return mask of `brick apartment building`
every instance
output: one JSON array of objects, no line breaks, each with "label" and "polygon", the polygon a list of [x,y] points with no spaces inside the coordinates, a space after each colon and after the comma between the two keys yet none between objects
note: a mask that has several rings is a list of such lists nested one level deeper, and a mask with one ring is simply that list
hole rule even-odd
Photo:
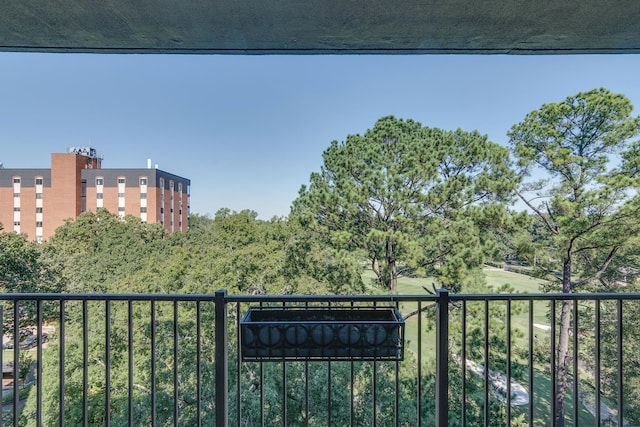
[{"label": "brick apartment building", "polygon": [[146,223],[161,223],[168,232],[185,231],[188,226],[190,187],[190,180],[152,167],[137,169],[101,169],[101,159],[92,147],[72,147],[65,153],[51,153],[51,169],[20,169],[0,168],[0,222],[6,231],[24,233],[32,240],[40,241],[48,239],[66,219],[74,219],[86,211],[96,212],[98,208],[104,208],[123,217],[129,214],[136,216]]}]

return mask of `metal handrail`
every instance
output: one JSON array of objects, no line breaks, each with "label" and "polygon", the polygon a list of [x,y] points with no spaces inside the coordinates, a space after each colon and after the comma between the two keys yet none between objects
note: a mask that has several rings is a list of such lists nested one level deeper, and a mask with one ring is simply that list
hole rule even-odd
[{"label": "metal handrail", "polygon": [[[135,422],[133,391],[140,387],[135,382],[133,305],[150,303],[149,362],[152,378],[157,378],[160,368],[171,371],[173,400],[169,406],[174,425],[179,425],[182,407],[178,396],[188,393],[180,388],[180,335],[185,333],[179,326],[181,303],[195,308],[195,370],[196,382],[194,396],[198,426],[204,422],[210,409],[203,401],[203,392],[209,388],[215,390],[215,417],[216,425],[225,426],[233,421],[239,425],[244,417],[251,416],[245,412],[246,398],[241,385],[247,375],[257,375],[252,381],[259,385],[260,407],[264,407],[263,386],[273,372],[260,362],[243,363],[240,357],[241,338],[236,332],[243,312],[252,304],[263,306],[292,306],[359,307],[363,305],[409,307],[418,315],[431,308],[429,316],[416,315],[417,333],[407,338],[416,341],[415,361],[382,361],[352,362],[345,382],[350,388],[351,402],[332,402],[332,394],[345,392],[328,380],[325,412],[329,425],[335,417],[336,403],[348,405],[349,424],[359,424],[357,411],[362,410],[354,384],[358,379],[360,363],[372,363],[372,369],[362,370],[370,373],[372,390],[368,392],[370,420],[365,423],[379,423],[377,396],[382,376],[376,367],[395,371],[394,398],[386,403],[392,405],[395,426],[401,424],[398,408],[407,404],[414,405],[415,425],[424,425],[424,414],[432,411],[436,426],[448,426],[451,407],[449,397],[451,373],[462,379],[462,402],[475,398],[467,388],[467,383],[477,378],[482,380],[482,424],[491,424],[489,402],[492,398],[490,363],[490,324],[489,307],[496,302],[504,302],[505,313],[506,366],[504,374],[511,379],[514,354],[512,346],[512,303],[528,302],[525,330],[529,356],[524,379],[528,382],[530,402],[534,399],[536,375],[532,357],[535,339],[533,309],[534,302],[549,303],[551,316],[549,320],[549,365],[556,366],[557,321],[555,313],[561,301],[573,301],[572,329],[583,327],[578,318],[578,303],[593,302],[595,346],[592,377],[596,388],[594,418],[602,418],[600,387],[604,375],[601,367],[604,335],[599,322],[605,317],[600,303],[613,300],[611,320],[623,324],[623,302],[640,301],[640,293],[614,293],[456,294],[441,290],[434,294],[402,295],[229,295],[221,289],[214,294],[86,294],[78,293],[56,294],[1,294],[0,299],[7,307],[0,306],[0,316],[5,320],[20,317],[19,308],[24,308],[26,302],[33,301],[35,305],[36,336],[42,336],[43,302],[57,302],[57,353],[45,352],[39,339],[35,349],[36,413],[42,415],[43,383],[43,356],[59,358],[59,366],[63,366],[73,349],[65,337],[71,334],[68,311],[72,304],[82,303],[82,312],[73,315],[82,319],[81,349],[83,361],[83,413],[86,418],[92,404],[88,399],[88,390],[94,388],[90,378],[88,341],[97,339],[89,333],[88,302],[104,303],[104,329],[102,334],[106,375],[103,379],[105,424],[110,426],[112,402],[116,399],[111,372],[124,367],[113,367],[115,346],[110,338],[117,320],[111,319],[122,301],[127,303],[126,347],[130,349],[124,361],[130,372],[126,386],[129,425]],[[434,356],[436,365],[433,407],[423,400],[429,390],[423,388],[425,345],[424,325],[432,320],[436,331]],[[617,422],[623,425],[626,405],[623,372],[624,356],[622,327],[618,327],[613,343],[619,355],[615,369],[615,384]],[[466,317],[471,303],[479,303],[484,334],[482,348],[475,349],[467,345],[466,337],[468,333]],[[399,369],[404,363],[416,363],[417,388],[414,402],[405,402],[400,396]],[[307,389],[301,398],[305,399],[306,425],[311,412],[308,386],[313,368],[325,363],[329,379],[335,377],[344,362],[303,362],[304,368],[303,376]],[[288,374],[295,367],[281,362],[279,386],[283,389],[280,418],[287,427],[290,402],[285,390],[290,384]],[[452,344],[457,338],[452,333],[452,306],[460,307],[455,321],[462,319],[460,353],[454,356],[463,363],[451,372]],[[58,403],[61,414],[58,425],[64,425],[65,391],[70,380],[63,369],[58,369]],[[155,379],[150,385],[151,424],[155,425],[161,397]],[[215,385],[202,380],[209,360],[205,355],[210,349],[214,349]],[[470,372],[478,367],[466,362],[472,350],[478,350],[484,359],[480,377],[473,377]],[[12,387],[13,426],[18,426],[18,409],[21,405],[18,381]],[[575,361],[581,357],[579,334],[572,334],[570,355]],[[512,381],[506,381],[506,419],[514,416],[511,403]],[[206,325],[201,317],[212,314],[215,336],[208,336],[201,331]],[[169,348],[169,365],[164,367],[159,345]],[[556,394],[556,372],[550,370],[550,395]],[[11,329],[2,331],[18,336],[23,325],[13,322]],[[533,404],[521,412],[534,425]],[[161,320],[158,307],[165,302],[173,304]],[[16,361],[25,350],[16,343],[11,353]],[[569,414],[575,421],[580,416],[578,406],[574,404]],[[569,391],[576,397],[579,393],[578,381],[574,381]],[[159,324],[166,321],[171,325],[162,336]],[[575,378],[582,374],[575,362],[571,375]],[[258,423],[265,423],[265,413],[260,411]],[[18,376],[18,363],[12,369],[13,378]],[[466,413],[463,405],[462,424],[466,425]],[[555,413],[555,402],[552,398],[550,413]],[[4,360],[0,351],[0,363]]]}]

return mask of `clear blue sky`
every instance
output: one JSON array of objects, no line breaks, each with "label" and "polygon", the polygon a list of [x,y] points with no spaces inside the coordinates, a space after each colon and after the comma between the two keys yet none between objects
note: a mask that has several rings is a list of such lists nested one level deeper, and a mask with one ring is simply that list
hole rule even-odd
[{"label": "clear blue sky", "polygon": [[284,56],[176,55],[116,55],[0,53],[0,161],[8,168],[49,168],[51,152],[65,152],[69,146],[92,146],[102,155],[104,168],[146,168],[148,158],[161,169],[191,179],[191,213],[212,215],[220,208],[255,210],[261,219],[287,215],[301,185],[308,183],[309,175],[321,167],[322,153],[333,140],[343,141],[348,134],[363,133],[384,115],[415,119],[426,126],[450,129],[478,130],[497,143],[506,144],[508,129],[544,103],[560,101],[581,91],[602,87],[627,95],[640,115],[640,55],[505,56],[501,55],[422,55],[404,56],[350,55]]}]

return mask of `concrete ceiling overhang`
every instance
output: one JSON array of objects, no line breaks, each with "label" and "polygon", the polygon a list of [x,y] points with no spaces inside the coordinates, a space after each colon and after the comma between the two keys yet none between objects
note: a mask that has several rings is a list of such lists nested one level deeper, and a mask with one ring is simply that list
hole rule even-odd
[{"label": "concrete ceiling overhang", "polygon": [[5,0],[0,3],[0,51],[39,52],[261,54],[399,53],[404,54],[470,53],[513,54],[594,53],[640,53],[640,0],[323,0]]}]

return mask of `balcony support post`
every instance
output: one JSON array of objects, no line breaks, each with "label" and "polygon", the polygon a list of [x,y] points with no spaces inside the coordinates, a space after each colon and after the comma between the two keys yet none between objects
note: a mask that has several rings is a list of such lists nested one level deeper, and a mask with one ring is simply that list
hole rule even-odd
[{"label": "balcony support post", "polygon": [[439,289],[437,292],[438,297],[437,301],[436,346],[436,427],[448,427],[448,384],[449,380],[448,369],[448,365],[449,353],[448,348],[449,334],[448,317],[449,295],[447,289]]},{"label": "balcony support post", "polygon": [[215,389],[216,393],[215,397],[216,409],[216,426],[223,427],[228,426],[228,365],[227,344],[228,340],[227,315],[226,290],[219,290],[215,292],[215,364],[216,380]]}]

